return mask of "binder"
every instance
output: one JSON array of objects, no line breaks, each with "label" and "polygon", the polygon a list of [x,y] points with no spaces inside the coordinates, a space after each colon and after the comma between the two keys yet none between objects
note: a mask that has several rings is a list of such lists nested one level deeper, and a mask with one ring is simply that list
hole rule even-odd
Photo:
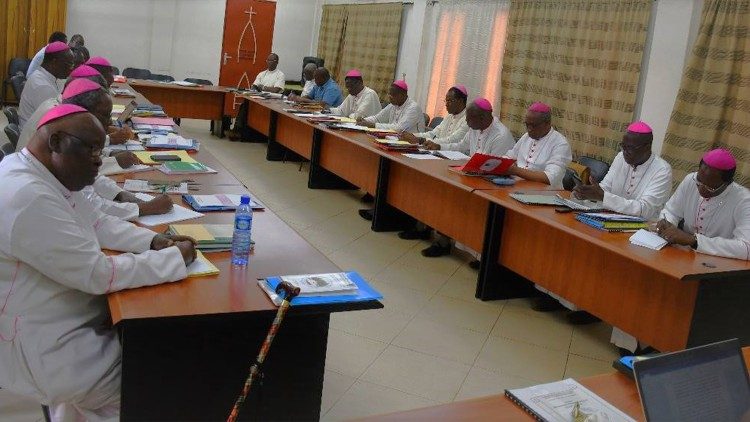
[{"label": "binder", "polygon": [[[382,294],[377,291],[366,282],[361,275],[354,271],[346,272],[346,274],[358,287],[357,294],[345,295],[315,296],[295,297],[291,303],[291,306],[302,306],[344,303],[361,302],[382,299]],[[275,276],[264,279],[258,279],[258,283],[261,288],[277,306],[281,304],[281,298],[274,292],[281,280],[279,276]]]},{"label": "binder", "polygon": [[[184,194],[182,199],[186,202],[196,211],[202,212],[219,211],[234,211],[239,205],[241,195],[232,194],[230,195],[226,194],[206,195],[196,195]],[[216,197],[223,205],[201,205],[197,198],[201,197]],[[251,199],[250,205],[253,210],[264,210],[265,206],[259,202],[252,198]]]}]

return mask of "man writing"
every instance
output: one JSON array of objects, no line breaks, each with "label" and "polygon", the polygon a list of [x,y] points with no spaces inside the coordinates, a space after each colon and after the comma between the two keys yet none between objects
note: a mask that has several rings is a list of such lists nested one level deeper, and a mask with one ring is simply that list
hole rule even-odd
[{"label": "man writing", "polygon": [[343,101],[341,90],[337,83],[332,79],[328,70],[324,67],[320,67],[315,70],[314,75],[315,85],[308,96],[296,96],[294,93],[289,96],[289,100],[305,103],[322,103],[324,106],[333,107],[339,106]]},{"label": "man writing", "polygon": [[390,103],[377,114],[366,117],[361,117],[357,118],[357,125],[373,128],[388,130],[394,130],[398,132],[419,132],[423,125],[423,112],[417,103],[408,96],[408,86],[404,80],[398,80],[393,82],[389,90],[389,99]]},{"label": "man writing", "polygon": [[[80,195],[80,190],[94,181],[101,163],[100,154],[104,144],[105,133],[100,121],[80,107],[67,104],[54,107],[40,120],[38,130],[26,149],[5,158],[0,164],[0,203],[4,204],[4,212],[0,214],[0,294],[5,304],[0,312],[0,327],[3,337],[0,347],[0,387],[55,407],[55,413],[59,418],[69,412],[86,420],[115,418],[119,415],[121,351],[116,332],[109,325],[109,315],[105,294],[119,290],[179,280],[187,276],[186,266],[195,259],[194,244],[190,238],[164,236],[101,213]],[[102,248],[129,252],[110,256],[103,253]]]},{"label": "man writing", "polygon": [[19,117],[19,127],[22,129],[28,119],[40,105],[44,101],[57,96],[61,91],[57,84],[57,80],[67,78],[73,69],[74,57],[67,44],[57,41],[46,46],[41,66],[29,76],[21,96],[18,113]]}]

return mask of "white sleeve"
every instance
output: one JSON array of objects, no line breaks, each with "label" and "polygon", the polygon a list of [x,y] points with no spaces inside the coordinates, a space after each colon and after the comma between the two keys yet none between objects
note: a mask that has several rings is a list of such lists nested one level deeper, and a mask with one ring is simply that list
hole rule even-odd
[{"label": "white sleeve", "polygon": [[459,142],[463,139],[468,132],[469,128],[464,119],[461,123],[458,129],[452,132],[445,134],[440,134],[433,139],[433,142],[440,144],[448,144],[452,143]]},{"label": "white sleeve", "polygon": [[405,109],[396,122],[392,123],[377,123],[375,127],[379,129],[394,130],[399,132],[408,131],[413,127],[417,128],[418,131],[422,126],[424,118],[420,108],[415,103]]},{"label": "white sleeve", "polygon": [[375,115],[366,117],[363,119],[371,123],[388,122],[388,117],[393,106],[389,104]]},{"label": "white sleeve", "polygon": [[724,257],[746,260],[750,260],[750,197],[746,197],[734,210],[733,217],[735,227],[732,234],[733,238],[712,237],[707,237],[701,234],[697,234],[697,251],[701,253]]},{"label": "white sleeve", "polygon": [[507,155],[508,151],[512,149],[514,145],[514,140],[512,135],[508,129],[504,127],[504,130],[489,144],[489,148],[487,154],[494,156],[499,157]]},{"label": "white sleeve", "polygon": [[160,251],[147,250],[139,254],[126,253],[119,255],[106,256],[100,248],[117,246],[118,239],[142,250],[148,249],[154,233],[107,216],[97,222],[99,226],[97,230],[99,239],[115,240],[109,244],[99,244],[96,239],[86,235],[84,230],[70,212],[61,207],[57,198],[43,193],[28,201],[16,218],[11,229],[11,253],[20,260],[59,283],[90,294],[105,294],[113,291],[179,280],[186,277],[187,271],[179,249],[173,246]]},{"label": "white sleeve", "polygon": [[472,132],[467,131],[463,138],[459,141],[454,143],[445,144],[441,144],[441,149],[453,151],[459,151],[465,154],[470,155],[470,149],[471,145],[470,138]]},{"label": "white sleeve", "polygon": [[252,85],[261,85],[260,82],[261,77],[265,74],[266,70],[262,71],[257,74],[255,79]]},{"label": "white sleeve", "polygon": [[274,82],[273,86],[277,88],[281,88],[283,90],[285,87],[285,76],[283,72],[279,71]]},{"label": "white sleeve", "polygon": [[555,187],[562,186],[562,182],[567,166],[572,160],[572,152],[570,146],[566,140],[553,147],[553,151],[543,170],[549,181],[550,186]]},{"label": "white sleeve", "polygon": [[612,194],[605,189],[603,203],[604,207],[613,211],[625,214],[640,216],[646,219],[655,219],[658,215],[668,198],[670,193],[672,176],[670,167],[666,166],[659,169],[648,182],[642,194],[637,199],[628,199]]},{"label": "white sleeve", "polygon": [[675,192],[667,202],[660,214],[660,219],[664,219],[676,226],[684,218],[684,211],[683,209],[686,196],[686,190],[691,182],[692,173],[686,176],[677,188]]},{"label": "white sleeve", "polygon": [[120,193],[123,191],[113,180],[105,176],[98,175],[95,180],[93,186],[95,192],[105,199],[112,200]]},{"label": "white sleeve", "polygon": [[337,107],[332,107],[329,109],[331,114],[347,117],[351,114],[351,104],[353,100],[353,95],[347,95],[343,102]]},{"label": "white sleeve", "polygon": [[373,112],[378,112],[382,109],[378,95],[373,91],[368,91],[358,103],[356,109],[348,115],[351,118],[364,117],[369,115]]},{"label": "white sleeve", "polygon": [[612,190],[612,180],[620,173],[620,169],[625,161],[621,157],[622,153],[618,153],[612,163],[607,173],[603,179],[600,183],[600,187],[605,193],[605,197],[606,199],[606,194]]},{"label": "white sleeve", "polygon": [[523,140],[526,135],[527,134],[525,134],[521,136],[521,137],[510,150],[511,151],[508,151],[507,155],[509,158],[518,159],[518,153]]}]

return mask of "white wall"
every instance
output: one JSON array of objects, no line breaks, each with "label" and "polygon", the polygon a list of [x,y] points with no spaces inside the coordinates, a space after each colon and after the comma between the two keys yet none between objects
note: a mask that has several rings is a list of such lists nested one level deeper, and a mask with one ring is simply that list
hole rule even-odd
[{"label": "white wall", "polygon": [[193,77],[218,81],[225,6],[225,0],[127,0],[68,0],[66,34],[81,33],[85,38],[87,47],[92,54],[106,57],[121,70],[127,67],[145,68],[157,73],[169,74],[178,79]]},{"label": "white wall", "polygon": [[[279,69],[284,73],[287,80],[299,79],[302,67],[302,58],[306,56],[315,55],[310,53],[317,51],[317,27],[319,27],[320,9],[318,2],[313,0],[277,0],[272,50],[280,55]],[[314,20],[317,14],[318,19]],[[312,48],[315,43],[315,49]]]}]

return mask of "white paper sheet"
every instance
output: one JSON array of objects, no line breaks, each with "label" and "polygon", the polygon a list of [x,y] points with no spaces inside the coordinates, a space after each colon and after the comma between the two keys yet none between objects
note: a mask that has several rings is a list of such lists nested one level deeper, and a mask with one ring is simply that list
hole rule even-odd
[{"label": "white paper sheet", "polygon": [[[158,215],[142,216],[138,217],[135,221],[146,226],[153,226],[165,224],[169,224],[180,221],[202,217],[204,214],[196,212],[177,204],[174,204],[173,208],[169,213]],[[154,198],[154,196],[143,193],[136,193],[135,196],[141,200],[148,201]]]}]

